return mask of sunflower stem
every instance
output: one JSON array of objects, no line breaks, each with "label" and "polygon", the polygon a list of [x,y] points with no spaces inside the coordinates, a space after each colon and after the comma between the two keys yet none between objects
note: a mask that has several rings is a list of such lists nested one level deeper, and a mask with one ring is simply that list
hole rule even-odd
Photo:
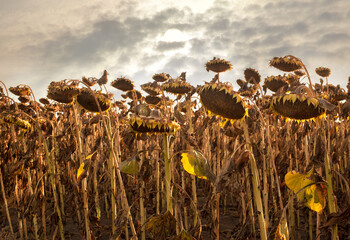
[{"label": "sunflower stem", "polygon": [[250,154],[249,153],[250,166],[252,175],[253,193],[254,198],[256,206],[258,213],[258,217],[260,229],[260,236],[262,240],[267,240],[267,235],[266,224],[264,216],[264,211],[261,196],[261,192],[259,186],[260,181],[259,179],[259,175],[254,155],[253,156],[252,146],[250,141],[248,129],[247,122],[243,122],[244,135],[246,142],[246,147],[247,147]]},{"label": "sunflower stem", "polygon": [[164,146],[164,150],[163,155],[164,153],[165,172],[165,176],[166,192],[167,210],[168,211],[172,214],[173,214],[173,210],[171,198],[172,195],[171,190],[171,167],[170,169],[171,164],[170,163],[171,159],[169,159],[169,138],[167,134],[164,134],[163,137]]}]

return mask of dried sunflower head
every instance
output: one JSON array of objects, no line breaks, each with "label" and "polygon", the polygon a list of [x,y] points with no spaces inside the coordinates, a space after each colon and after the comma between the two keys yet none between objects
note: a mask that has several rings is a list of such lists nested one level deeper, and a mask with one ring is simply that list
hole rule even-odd
[{"label": "dried sunflower head", "polygon": [[151,82],[144,84],[141,85],[141,89],[150,95],[155,96],[155,95],[159,95],[161,93],[160,86],[156,81],[152,82]]},{"label": "dried sunflower head", "polygon": [[82,81],[86,84],[91,87],[92,86],[93,86],[97,83],[97,79],[93,77],[86,78],[84,75],[82,78]]},{"label": "dried sunflower head", "polygon": [[340,91],[338,92],[337,92],[333,94],[330,95],[331,99],[332,99],[338,102],[344,100],[348,98],[346,97],[348,97],[346,92],[344,91]]},{"label": "dried sunflower head", "polygon": [[265,78],[264,84],[264,88],[265,87],[274,92],[277,92],[281,87],[288,86],[288,83],[286,78],[284,77],[286,76],[277,75],[279,76],[272,76]]},{"label": "dried sunflower head", "polygon": [[325,67],[319,67],[315,69],[315,71],[319,76],[324,77],[328,77],[330,75],[331,71],[329,68]]},{"label": "dried sunflower head", "polygon": [[29,96],[31,92],[30,91],[29,87],[25,86],[17,86],[15,87],[11,87],[10,86],[9,91],[12,93],[18,96]]},{"label": "dried sunflower head", "polygon": [[47,97],[58,102],[68,104],[73,102],[75,97],[79,94],[79,90],[77,86],[75,85],[68,85],[64,79],[63,81],[55,82],[51,82],[48,88],[48,92]]},{"label": "dried sunflower head", "polygon": [[298,76],[299,77],[301,77],[305,75],[305,73],[304,72],[300,70],[296,70],[295,72],[294,70],[294,74]]},{"label": "dried sunflower head", "polygon": [[25,132],[30,132],[32,128],[32,125],[27,121],[21,118],[10,113],[9,113],[0,118],[3,123],[4,123],[16,125],[17,126]]},{"label": "dried sunflower head", "polygon": [[170,134],[180,130],[180,127],[176,122],[168,120],[168,119],[150,116],[151,117],[141,116],[131,116],[129,120],[129,124],[132,130],[137,133],[140,134],[146,134],[150,135],[155,134]]},{"label": "dried sunflower head", "polygon": [[156,96],[149,95],[145,97],[145,100],[147,104],[156,105],[157,105],[161,102],[161,98],[157,96]]},{"label": "dried sunflower head", "polygon": [[318,118],[325,115],[326,110],[322,106],[320,100],[313,97],[309,97],[304,95],[294,94],[286,94],[279,96],[274,96],[271,100],[270,105],[270,109],[277,114],[289,119],[298,120],[309,120]]},{"label": "dried sunflower head", "polygon": [[103,85],[107,83],[108,81],[108,73],[105,69],[103,73],[103,74],[100,79],[97,80],[97,82],[99,85]]},{"label": "dried sunflower head", "polygon": [[130,91],[134,89],[134,86],[132,81],[131,80],[124,77],[120,77],[122,78],[118,78],[111,83],[111,87],[112,85],[113,87],[118,89],[122,91]]},{"label": "dried sunflower head", "polygon": [[224,72],[229,70],[232,69],[232,66],[230,62],[223,59],[217,58],[214,57],[212,60],[208,61],[205,65],[206,69],[208,72],[211,71],[218,73]]},{"label": "dried sunflower head", "polygon": [[18,99],[21,103],[26,103],[30,102],[30,97],[28,96],[19,96]]},{"label": "dried sunflower head", "polygon": [[191,92],[193,90],[193,86],[192,86],[188,83],[184,81],[179,78],[175,79],[172,79],[162,85],[162,90],[163,90],[170,93],[177,94],[183,94]]},{"label": "dried sunflower head", "polygon": [[289,72],[295,71],[300,69],[303,67],[303,63],[298,59],[292,56],[286,56],[282,57],[275,57],[271,60],[270,61],[270,66],[272,66],[282,71]]},{"label": "dried sunflower head", "polygon": [[256,84],[254,85],[253,85],[247,88],[246,90],[240,89],[239,92],[240,95],[246,97],[251,97],[256,93],[259,88],[259,86],[260,85]]},{"label": "dried sunflower head", "polygon": [[260,83],[261,79],[261,77],[258,71],[252,68],[246,68],[244,71],[245,80],[249,83],[253,84],[257,84]]},{"label": "dried sunflower head", "polygon": [[41,103],[45,105],[51,104],[50,103],[50,101],[46,98],[40,98],[39,101]]},{"label": "dried sunflower head", "polygon": [[231,86],[223,83],[206,83],[201,89],[199,93],[201,101],[204,107],[211,113],[219,116],[228,120],[236,120],[244,118],[246,115],[246,107],[245,102],[241,98],[239,94],[234,92]]},{"label": "dried sunflower head", "polygon": [[92,112],[99,112],[99,109],[97,104],[95,100],[95,96],[97,98],[101,111],[107,111],[111,106],[111,101],[103,94],[99,92],[90,90],[86,88],[82,88],[84,89],[81,89],[80,93],[77,97],[77,101],[81,107],[82,106],[85,109]]},{"label": "dried sunflower head", "polygon": [[165,73],[157,73],[159,74],[155,74],[151,77],[157,82],[164,82],[169,80],[170,79],[170,75]]},{"label": "dried sunflower head", "polygon": [[136,98],[138,100],[142,99],[142,95],[141,92],[140,92],[137,90],[131,90],[133,91],[128,91],[126,94],[128,98],[132,99]]}]

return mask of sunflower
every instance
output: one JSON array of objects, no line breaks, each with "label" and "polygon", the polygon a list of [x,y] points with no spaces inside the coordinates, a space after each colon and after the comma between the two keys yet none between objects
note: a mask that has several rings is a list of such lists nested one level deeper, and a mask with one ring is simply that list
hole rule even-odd
[{"label": "sunflower", "polygon": [[209,112],[227,120],[234,120],[243,119],[247,114],[246,105],[244,101],[243,101],[238,93],[234,92],[231,86],[223,83],[207,83],[200,89],[199,93],[201,101],[203,105]]},{"label": "sunflower", "polygon": [[31,92],[30,91],[29,87],[25,86],[17,86],[15,87],[11,87],[10,86],[9,91],[12,93],[18,96],[29,96]]},{"label": "sunflower", "polygon": [[113,87],[118,89],[122,91],[130,91],[134,89],[134,86],[132,81],[131,80],[124,77],[120,77],[122,78],[118,78],[111,83],[111,87],[112,85]]},{"label": "sunflower", "polygon": [[155,96],[149,95],[145,97],[146,104],[147,103],[152,105],[156,105],[160,103],[161,102],[161,98],[157,96]]},{"label": "sunflower", "polygon": [[240,95],[246,97],[251,97],[256,93],[259,88],[259,85],[257,84],[255,84],[249,87],[246,88],[248,89],[240,89],[239,92]]},{"label": "sunflower", "polygon": [[129,120],[129,124],[132,130],[138,134],[146,134],[150,135],[155,134],[168,134],[173,133],[180,130],[180,127],[176,122],[163,118],[151,116],[147,117],[148,116],[132,116]]},{"label": "sunflower", "polygon": [[17,126],[23,130],[24,132],[28,132],[31,131],[32,127],[32,125],[27,121],[16,116],[12,114],[7,114],[1,118],[2,122],[9,124],[13,124]]},{"label": "sunflower", "polygon": [[80,91],[76,85],[69,85],[63,80],[64,81],[55,82],[51,82],[48,88],[48,92],[47,97],[58,102],[68,104],[73,102],[75,97],[79,94],[79,90]]},{"label": "sunflower", "polygon": [[155,82],[151,82],[144,84],[141,85],[141,89],[150,95],[155,96],[155,95],[159,95],[161,93],[160,86],[156,81]]},{"label": "sunflower", "polygon": [[319,67],[315,69],[315,71],[319,76],[324,77],[328,77],[330,75],[331,71],[329,68],[325,67]]},{"label": "sunflower", "polygon": [[151,77],[157,82],[164,82],[169,80],[170,79],[170,75],[165,73],[157,73],[159,74],[155,74]]},{"label": "sunflower", "polygon": [[163,90],[170,93],[177,94],[183,94],[191,92],[193,89],[193,87],[188,83],[184,81],[179,78],[175,79],[172,79],[162,85],[162,90]]},{"label": "sunflower", "polygon": [[97,83],[97,79],[93,77],[86,78],[84,75],[82,78],[82,81],[86,84],[91,87],[92,86],[93,86]]},{"label": "sunflower", "polygon": [[99,92],[90,90],[86,88],[82,88],[84,89],[81,89],[80,93],[77,97],[77,101],[79,105],[83,107],[85,109],[92,112],[99,112],[99,109],[97,103],[96,105],[95,96],[98,101],[98,103],[101,109],[101,111],[107,111],[111,106],[111,101],[103,94]]},{"label": "sunflower", "polygon": [[283,76],[279,75],[277,76],[272,76],[265,78],[264,84],[264,88],[265,87],[274,92],[277,92],[281,87],[288,86],[288,84],[287,79]]},{"label": "sunflower", "polygon": [[230,62],[223,59],[217,58],[214,57],[212,60],[209,61],[205,64],[207,72],[212,71],[218,73],[224,72],[229,70],[232,69],[232,66]]},{"label": "sunflower", "polygon": [[50,103],[50,101],[46,98],[40,98],[39,101],[41,103],[45,105],[51,104]]},{"label": "sunflower", "polygon": [[300,70],[303,66],[303,65],[302,61],[292,56],[285,56],[283,57],[275,57],[271,60],[270,61],[270,66],[272,66],[282,71],[289,72]]},{"label": "sunflower", "polygon": [[142,97],[141,91],[140,93],[138,90],[130,90],[132,91],[128,91],[126,94],[127,97],[131,99],[133,99],[135,96],[137,100],[140,100]]},{"label": "sunflower", "polygon": [[305,73],[303,71],[299,70],[295,70],[294,73],[296,75],[299,77],[301,77],[305,75]]},{"label": "sunflower", "polygon": [[244,72],[245,80],[249,83],[253,84],[257,84],[260,83],[261,79],[261,77],[258,71],[252,68],[248,68],[244,70]]},{"label": "sunflower", "polygon": [[285,94],[280,96],[275,96],[271,99],[270,106],[270,110],[274,111],[275,113],[284,117],[288,119],[299,120],[313,120],[325,116],[326,111],[321,105],[320,101],[316,98],[298,94]]},{"label": "sunflower", "polygon": [[97,82],[99,85],[103,85],[107,83],[108,81],[108,74],[109,74],[105,69],[103,73],[103,74],[100,79],[97,80]]},{"label": "sunflower", "polygon": [[18,99],[21,103],[26,103],[30,102],[30,97],[28,96],[19,96]]}]

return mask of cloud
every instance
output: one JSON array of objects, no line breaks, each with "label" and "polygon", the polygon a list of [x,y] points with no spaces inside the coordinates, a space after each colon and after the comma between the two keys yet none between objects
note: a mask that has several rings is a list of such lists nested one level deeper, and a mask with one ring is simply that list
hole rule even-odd
[{"label": "cloud", "polygon": [[[164,5],[155,1],[151,1],[152,10],[147,4],[136,1],[123,1],[124,4],[117,4],[113,1],[108,1],[104,4],[85,4],[80,10],[75,0],[67,14],[76,13],[75,17],[68,17],[63,10],[58,13],[60,20],[67,19],[64,24],[42,13],[35,15],[35,20],[44,15],[48,23],[36,22],[33,26],[43,25],[43,29],[39,27],[32,28],[20,27],[18,31],[2,31],[0,35],[5,41],[0,42],[1,63],[0,78],[13,82],[28,78],[29,83],[36,82],[37,86],[47,86],[49,82],[67,78],[78,78],[83,75],[100,75],[104,68],[113,76],[130,75],[140,82],[150,78],[156,72],[168,72],[172,75],[178,75],[183,71],[187,71],[187,76],[200,84],[211,79],[212,75],[205,71],[204,64],[214,56],[230,60],[234,67],[232,71],[223,74],[223,79],[235,80],[242,77],[243,70],[248,67],[258,68],[262,76],[272,74],[267,62],[273,57],[291,54],[301,58],[312,69],[321,65],[332,65],[332,72],[340,79],[344,79],[348,73],[350,58],[349,52],[350,20],[350,2],[344,0],[332,1],[321,0],[316,2],[303,0],[289,1],[264,1],[250,0],[241,4],[226,0],[207,2],[204,11],[194,11],[185,1],[178,5]],[[177,29],[187,36],[186,40],[166,41],[161,38],[170,29]],[[41,0],[36,0],[41,12],[46,9]],[[4,22],[10,23],[15,19],[8,14]],[[15,8],[9,5],[12,15],[16,16]],[[97,13],[92,14],[93,7],[97,7]]]},{"label": "cloud", "polygon": [[156,50],[159,51],[165,51],[177,49],[182,48],[185,46],[185,42],[171,42],[159,41],[156,47]]}]

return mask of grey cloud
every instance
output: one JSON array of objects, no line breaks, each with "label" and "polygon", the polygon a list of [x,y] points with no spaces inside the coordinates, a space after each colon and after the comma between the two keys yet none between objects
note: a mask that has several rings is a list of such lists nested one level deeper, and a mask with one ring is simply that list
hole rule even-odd
[{"label": "grey cloud", "polygon": [[328,33],[324,35],[323,35],[320,40],[319,43],[324,44],[334,43],[345,42],[350,42],[350,38],[349,34],[345,33]]},{"label": "grey cloud", "polygon": [[159,41],[156,47],[156,50],[161,51],[165,51],[177,49],[182,48],[185,46],[185,42],[171,42]]}]

